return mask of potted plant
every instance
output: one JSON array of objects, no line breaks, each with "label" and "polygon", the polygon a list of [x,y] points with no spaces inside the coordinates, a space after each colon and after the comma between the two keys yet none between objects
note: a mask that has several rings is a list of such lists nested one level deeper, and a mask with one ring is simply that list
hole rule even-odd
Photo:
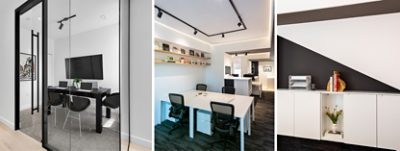
[{"label": "potted plant", "polygon": [[340,116],[342,115],[343,111],[342,109],[338,110],[336,105],[334,109],[333,107],[333,111],[331,108],[327,107],[325,107],[326,110],[325,115],[328,116],[332,123],[331,130],[332,133],[336,134],[338,133],[337,130],[337,123]]},{"label": "potted plant", "polygon": [[82,80],[79,78],[75,78],[73,81],[73,86],[76,88],[80,88],[80,84]]}]

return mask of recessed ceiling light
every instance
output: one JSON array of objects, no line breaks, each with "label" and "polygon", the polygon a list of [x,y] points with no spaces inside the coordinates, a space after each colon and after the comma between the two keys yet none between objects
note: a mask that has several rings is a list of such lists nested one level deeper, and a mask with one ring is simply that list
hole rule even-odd
[{"label": "recessed ceiling light", "polygon": [[41,17],[36,18],[40,21],[41,21]]}]

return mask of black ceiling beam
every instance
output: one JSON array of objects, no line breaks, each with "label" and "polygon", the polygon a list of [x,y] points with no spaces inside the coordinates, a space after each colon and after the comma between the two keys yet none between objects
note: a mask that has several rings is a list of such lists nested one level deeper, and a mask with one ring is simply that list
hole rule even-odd
[{"label": "black ceiling beam", "polygon": [[232,7],[240,22],[242,29],[240,29],[228,31],[221,32],[213,34],[207,34],[207,33],[192,25],[183,20],[167,11],[156,5],[154,7],[160,12],[164,13],[169,16],[175,19],[192,28],[193,28],[193,30],[197,31],[208,37],[216,36],[218,35],[222,35],[230,33],[237,32],[245,30],[247,30],[247,26],[245,24],[236,7],[236,6],[232,0],[229,0],[230,3]]},{"label": "black ceiling beam", "polygon": [[328,20],[339,19],[358,17],[383,14],[394,13],[400,12],[400,0],[384,0],[380,1],[349,5],[329,8],[325,8],[321,9],[290,13],[280,14],[277,15],[277,25],[283,25],[294,24],[312,22]]}]

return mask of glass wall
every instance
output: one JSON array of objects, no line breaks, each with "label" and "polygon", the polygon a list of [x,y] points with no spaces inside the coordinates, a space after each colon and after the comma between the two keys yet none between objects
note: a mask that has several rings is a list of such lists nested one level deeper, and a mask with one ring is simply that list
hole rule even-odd
[{"label": "glass wall", "polygon": [[48,28],[49,34],[48,47],[48,80],[49,108],[51,112],[47,114],[47,121],[48,143],[51,147],[61,150],[120,150],[120,95],[119,36],[119,0],[51,0],[48,7],[49,13]]}]

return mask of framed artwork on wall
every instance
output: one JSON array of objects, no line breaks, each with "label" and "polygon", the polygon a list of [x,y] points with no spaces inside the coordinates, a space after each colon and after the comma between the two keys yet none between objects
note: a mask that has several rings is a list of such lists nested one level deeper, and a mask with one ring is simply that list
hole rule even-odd
[{"label": "framed artwork on wall", "polygon": [[266,65],[264,66],[263,67],[263,71],[266,72],[272,72],[272,66],[270,65]]},{"label": "framed artwork on wall", "polygon": [[33,80],[36,80],[36,58],[34,54],[33,59],[32,58],[31,54],[20,53],[19,73],[19,77],[20,81],[32,81],[32,72],[33,74]]},{"label": "framed artwork on wall", "polygon": [[170,47],[169,44],[163,43],[162,46],[162,50],[166,51],[170,51]]}]

